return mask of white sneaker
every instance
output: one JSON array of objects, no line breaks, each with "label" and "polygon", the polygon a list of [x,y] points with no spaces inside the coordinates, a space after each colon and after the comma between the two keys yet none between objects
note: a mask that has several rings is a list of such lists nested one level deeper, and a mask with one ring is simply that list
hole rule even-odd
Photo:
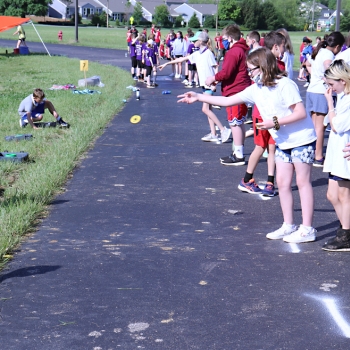
[{"label": "white sneaker", "polygon": [[224,127],[224,130],[221,131],[221,139],[222,143],[225,143],[230,137],[231,133],[231,129],[229,128]]},{"label": "white sneaker", "polygon": [[174,78],[175,76],[175,79],[179,79],[181,76],[179,74],[175,74]]},{"label": "white sneaker", "polygon": [[28,120],[26,119],[22,120],[22,117],[19,121],[20,127],[23,128],[27,126],[28,122]]},{"label": "white sneaker", "polygon": [[307,82],[302,86],[304,87],[308,87],[309,86],[309,82]]},{"label": "white sneaker", "polygon": [[221,110],[221,107],[217,105],[212,105],[212,108]]},{"label": "white sneaker", "polygon": [[312,228],[309,230],[302,225],[300,225],[298,230],[295,231],[289,235],[284,237],[282,241],[289,243],[300,243],[311,242],[316,240],[316,229]]},{"label": "white sneaker", "polygon": [[266,237],[269,239],[273,240],[282,239],[283,237],[291,235],[293,232],[297,231],[297,227],[293,224],[294,225],[289,225],[285,223],[283,223],[283,225],[278,229],[277,230],[267,234]]},{"label": "white sneaker", "polygon": [[168,76],[171,77],[176,76],[174,75],[176,74],[172,73]]},{"label": "white sneaker", "polygon": [[189,83],[188,79],[185,79],[181,82],[184,84],[188,84]]},{"label": "white sneaker", "polygon": [[210,133],[206,135],[201,138],[202,141],[209,142],[218,142],[220,141],[218,137],[216,136],[218,135],[213,135]]}]

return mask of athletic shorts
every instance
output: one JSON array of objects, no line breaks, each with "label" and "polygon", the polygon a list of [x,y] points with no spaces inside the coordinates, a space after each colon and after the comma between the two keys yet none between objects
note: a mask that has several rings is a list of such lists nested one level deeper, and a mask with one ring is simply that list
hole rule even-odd
[{"label": "athletic shorts", "polygon": [[152,70],[152,66],[145,66],[146,72],[146,76],[152,75],[151,74]]},{"label": "athletic shorts", "polygon": [[269,144],[275,144],[275,142],[268,130],[264,130],[258,129],[256,127],[256,123],[258,123],[262,121],[255,117],[252,117],[253,121],[254,139],[254,144],[261,147],[265,149],[267,148]]},{"label": "athletic shorts", "polygon": [[143,69],[144,67],[144,62],[143,64],[142,60],[137,60],[137,66],[139,69]]},{"label": "athletic shorts", "polygon": [[323,114],[325,115],[328,114],[328,104],[326,99],[324,95],[320,93],[316,93],[308,92],[306,94],[306,110],[310,116],[312,112]]},{"label": "athletic shorts", "polygon": [[304,145],[289,149],[283,150],[277,146],[275,153],[275,162],[294,163],[304,163],[311,164],[314,162],[315,156],[316,141],[312,141],[314,142]]},{"label": "athletic shorts", "polygon": [[136,56],[132,56],[131,59],[131,66],[132,68],[136,68],[137,67],[137,63]]},{"label": "athletic shorts", "polygon": [[227,117],[228,122],[230,126],[234,126],[241,125],[243,124],[248,111],[247,108],[246,104],[241,104],[234,106],[226,107]]},{"label": "athletic shorts", "polygon": [[183,57],[183,55],[175,55],[175,58],[179,58]]},{"label": "athletic shorts", "polygon": [[197,71],[196,64],[188,64],[188,70],[191,71],[196,72]]},{"label": "athletic shorts", "polygon": [[330,173],[329,174],[329,178],[330,180],[339,181],[350,181],[349,179],[347,179],[334,175]]}]

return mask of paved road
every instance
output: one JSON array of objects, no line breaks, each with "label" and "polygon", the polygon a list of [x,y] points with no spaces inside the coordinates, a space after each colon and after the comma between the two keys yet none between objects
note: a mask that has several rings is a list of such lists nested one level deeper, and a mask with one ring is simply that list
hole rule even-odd
[{"label": "paved road", "polygon": [[[325,197],[327,181],[321,169],[314,169],[312,177],[316,200],[314,224],[318,231],[318,240],[314,243],[295,245],[266,240],[265,234],[281,224],[281,213],[278,197],[268,200],[239,192],[236,187],[246,167],[225,167],[219,164],[219,157],[230,153],[230,144],[217,145],[200,142],[200,137],[209,131],[199,105],[177,105],[175,96],[183,90],[180,83],[163,77],[158,89],[142,89],[140,102],[132,98],[108,126],[67,184],[67,191],[56,198],[50,207],[50,214],[38,228],[37,232],[23,244],[13,260],[0,276],[0,325],[1,349],[29,350],[64,349],[169,349],[173,350],[212,349],[349,349],[350,325],[349,296],[349,254],[327,253],[321,250],[321,246],[337,227],[336,215]],[[121,51],[48,45],[51,52],[63,53],[69,56],[107,62],[125,67],[129,64]],[[255,178],[262,183],[266,180],[266,160],[261,160]],[[297,190],[294,183],[297,224],[301,216]],[[129,119],[135,113],[142,117],[140,124],[130,124]],[[246,144],[246,155],[254,148],[251,137]],[[161,89],[172,90],[172,95],[161,95]],[[217,114],[224,121],[224,110]]]}]

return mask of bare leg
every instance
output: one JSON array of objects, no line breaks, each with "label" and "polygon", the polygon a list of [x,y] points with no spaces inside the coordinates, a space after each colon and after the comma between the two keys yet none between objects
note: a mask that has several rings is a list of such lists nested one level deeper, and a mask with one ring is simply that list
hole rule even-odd
[{"label": "bare leg", "polygon": [[264,151],[264,148],[260,146],[256,145],[249,158],[248,164],[247,166],[247,170],[246,170],[249,174],[253,174],[255,170]]},{"label": "bare leg", "polygon": [[268,155],[267,162],[268,172],[268,176],[274,176],[275,172],[276,163],[275,162],[275,152],[276,148],[275,144],[268,144]]},{"label": "bare leg", "polygon": [[325,115],[324,114],[316,113],[312,112],[312,118],[314,125],[316,133],[317,138],[316,143],[315,159],[320,161],[323,157],[323,150],[324,134],[324,130],[325,128],[323,124],[324,119]]},{"label": "bare leg", "polygon": [[220,130],[224,130],[223,126],[217,117],[212,111],[212,106],[206,103],[203,103],[202,110],[203,113],[207,115],[211,131],[212,135],[216,135],[215,126],[216,125],[218,126]]}]

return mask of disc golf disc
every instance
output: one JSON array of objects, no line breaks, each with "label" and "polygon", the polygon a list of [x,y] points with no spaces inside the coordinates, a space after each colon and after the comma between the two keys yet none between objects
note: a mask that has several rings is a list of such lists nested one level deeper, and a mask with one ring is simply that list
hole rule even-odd
[{"label": "disc golf disc", "polygon": [[134,124],[139,123],[141,121],[141,117],[139,115],[135,115],[131,117],[130,122]]}]

